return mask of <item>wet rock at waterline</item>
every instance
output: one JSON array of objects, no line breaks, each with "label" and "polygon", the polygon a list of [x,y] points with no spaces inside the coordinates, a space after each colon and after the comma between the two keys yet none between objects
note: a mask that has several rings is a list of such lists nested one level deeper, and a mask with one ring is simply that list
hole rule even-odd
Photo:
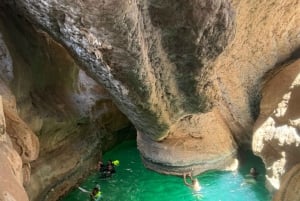
[{"label": "wet rock at waterline", "polygon": [[4,169],[1,173],[0,196],[6,201],[14,200],[18,201],[31,200],[57,200],[59,196],[65,193],[83,177],[95,168],[95,164],[105,150],[109,149],[115,144],[129,136],[121,134],[117,131],[130,127],[130,123],[124,114],[120,112],[105,89],[83,71],[79,69],[76,63],[63,46],[53,40],[47,33],[37,30],[23,18],[19,16],[10,16],[0,11],[0,29],[1,33],[0,48],[0,91],[3,101],[4,118],[6,123],[3,130],[7,133],[6,138],[8,146],[4,145],[1,155],[1,164]]},{"label": "wet rock at waterline", "polygon": [[[235,165],[237,153],[236,152],[237,146],[231,135],[230,131],[218,112],[214,110],[213,111],[198,115],[188,115],[184,117],[171,127],[168,136],[160,141],[154,141],[142,133],[138,132],[137,139],[138,148],[142,156],[145,166],[156,171],[167,174],[181,175],[187,172],[192,172],[196,175],[208,170],[214,169],[225,170],[223,169],[234,170],[239,166]],[[218,125],[214,123],[218,121]],[[205,126],[210,124],[210,127]]]}]

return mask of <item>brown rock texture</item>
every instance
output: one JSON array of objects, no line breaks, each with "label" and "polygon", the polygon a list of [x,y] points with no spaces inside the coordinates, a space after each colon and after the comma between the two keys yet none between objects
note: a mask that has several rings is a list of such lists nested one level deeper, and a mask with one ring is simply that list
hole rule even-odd
[{"label": "brown rock texture", "polygon": [[300,154],[300,138],[299,134],[300,124],[300,110],[299,106],[300,96],[300,60],[298,60],[273,73],[270,75],[263,89],[262,93],[261,108],[260,115],[255,124],[252,147],[256,154],[262,157],[266,166],[267,172],[267,179],[269,183],[273,188],[278,189],[280,188],[282,176],[300,162],[300,158],[296,156]]},{"label": "brown rock texture", "polygon": [[[93,130],[86,112],[101,119],[103,129],[112,124],[111,115],[117,115],[113,112],[106,115],[101,115],[113,103],[102,99],[93,107],[81,97],[89,95],[91,82],[78,82],[78,65],[88,77],[104,86],[120,110],[125,114],[138,130],[138,145],[145,163],[148,167],[164,173],[179,174],[191,168],[196,174],[211,168],[225,169],[234,159],[237,145],[251,144],[254,122],[260,114],[261,89],[264,84],[264,76],[270,71],[274,72],[281,66],[299,58],[300,34],[300,2],[296,0],[285,1],[273,0],[251,1],[229,0],[188,0],[184,1],[158,0],[60,0],[1,0],[0,5],[6,20],[16,18],[23,23],[30,22],[36,31],[45,37],[41,40],[32,44],[39,47],[41,41],[48,45],[41,47],[44,53],[38,59],[50,62],[44,63],[28,62],[34,73],[29,73],[23,68],[16,68],[17,74],[14,84],[14,93],[21,108],[22,116],[34,131],[40,131],[39,141],[46,146],[41,151],[41,155],[47,158],[50,150],[62,148],[66,138],[77,140],[78,134],[71,135],[75,121],[85,130],[87,121],[91,132]],[[257,130],[253,138],[253,147],[262,158],[268,167],[279,166],[286,160],[286,172],[298,162],[292,157],[298,154],[297,137],[293,138],[289,148],[282,142],[276,139],[260,147]],[[43,197],[51,190],[50,180],[43,188],[43,192],[39,193],[38,184],[32,184],[27,191],[34,192],[34,200]],[[66,64],[59,68],[50,68],[51,61],[58,59],[52,55],[56,50],[67,56]],[[297,132],[290,128],[299,121],[283,121],[283,125],[296,136]],[[284,172],[268,171],[268,177],[278,181],[283,173]],[[271,145],[279,149],[265,155],[259,152]],[[32,81],[20,91],[20,76]],[[74,83],[83,84],[78,93],[74,99]],[[38,75],[53,75],[44,82]],[[27,111],[35,111],[37,118],[30,118]],[[29,108],[31,99],[37,104],[35,110]],[[261,122],[261,115],[254,128],[259,129]],[[49,170],[41,168],[40,175],[46,174]],[[12,79],[8,70],[6,81]],[[82,106],[79,111],[70,106]],[[72,159],[66,170],[74,164]],[[77,60],[75,64],[68,53]],[[49,133],[55,133],[50,141]],[[72,75],[70,79],[65,78],[66,74]],[[292,83],[293,75],[287,78]],[[83,115],[79,119],[74,113]],[[34,177],[39,178],[38,169]],[[287,131],[277,131],[281,135]],[[23,52],[21,48],[14,52]],[[46,98],[48,104],[42,104]],[[28,63],[25,58],[22,64]],[[30,94],[33,85],[35,90]],[[55,92],[55,96],[48,95]],[[175,154],[179,154],[178,161]]]},{"label": "brown rock texture", "polygon": [[235,21],[236,23],[235,36],[233,40],[216,60],[214,63],[214,70],[210,79],[213,81],[215,89],[209,92],[211,97],[215,99],[215,103],[223,115],[237,140],[241,143],[251,141],[252,135],[253,124],[259,113],[259,103],[261,96],[260,91],[264,83],[263,78],[267,72],[294,58],[299,57],[299,48],[300,40],[299,36],[300,30],[300,17],[299,12],[300,6],[299,1],[295,0],[289,1],[266,0],[262,1],[232,1],[232,7],[234,8],[236,16]]},{"label": "brown rock texture", "polygon": [[0,79],[0,155],[1,167],[0,176],[1,180],[0,185],[0,200],[7,201],[15,200],[16,201],[23,201],[29,200],[23,186],[24,183],[29,183],[30,179],[30,171],[31,173],[30,163],[38,157],[39,149],[39,143],[36,136],[25,122],[19,116],[16,105],[16,100],[4,81],[8,81],[12,79],[11,69],[12,69],[10,56],[1,34],[0,41],[0,53],[2,62],[0,64],[0,68],[2,72]]},{"label": "brown rock texture", "polygon": [[0,131],[5,131],[5,137],[6,143],[2,146],[2,140],[0,145],[1,153],[1,169],[0,200],[6,201],[45,200],[56,200],[78,182],[78,180],[88,174],[95,167],[96,161],[102,157],[102,151],[106,151],[121,140],[125,139],[129,136],[117,131],[130,126],[130,122],[117,108],[112,102],[111,97],[106,90],[83,71],[79,69],[75,62],[63,46],[51,39],[47,33],[36,29],[20,16],[10,16],[1,11],[0,30],[1,34],[0,43],[0,93],[3,98],[3,107],[5,122],[0,117]]},{"label": "brown rock texture", "polygon": [[[1,180],[0,185],[0,201],[9,201],[13,200],[18,201],[29,201],[28,197],[23,187],[23,177],[22,164],[22,160],[20,156],[14,148],[13,143],[9,135],[7,134],[6,129],[6,122],[3,109],[7,106],[3,105],[2,96],[0,96],[0,125],[1,129],[0,134],[0,170],[1,168],[0,176]],[[22,143],[18,145],[22,148]],[[36,150],[34,146],[31,150]]]},{"label": "brown rock texture", "polygon": [[[233,25],[234,13],[228,1],[215,0],[206,2],[188,1],[184,3],[169,1],[162,3],[158,1],[103,1],[96,4],[92,1],[63,1],[59,2],[51,1],[15,1],[21,12],[25,12],[26,16],[38,23],[52,35],[66,46],[86,67],[87,72],[103,84],[114,97],[120,107],[136,126],[142,132],[154,139],[165,137],[169,125],[185,114],[201,112],[207,109],[204,92],[197,92],[197,80],[201,78],[201,82],[205,82],[207,72],[204,67],[219,55],[227,44],[233,32]],[[148,125],[153,122],[151,130]],[[171,17],[175,13],[179,13]]]},{"label": "brown rock texture", "polygon": [[[194,174],[198,174],[208,170],[215,169],[223,170],[230,167],[235,161],[234,159],[236,155],[236,145],[233,140],[230,131],[220,115],[215,110],[204,114],[196,115],[188,115],[179,120],[175,125],[171,127],[168,136],[161,141],[154,141],[142,133],[138,133],[137,141],[138,143],[138,147],[142,155],[145,165],[150,168],[166,174],[182,175],[183,172],[190,172],[192,169]],[[214,123],[218,121],[218,125]],[[206,126],[210,124],[210,128]]]},{"label": "brown rock texture", "polygon": [[[221,0],[207,1],[197,1],[192,0],[184,2],[164,1],[103,1],[96,3],[92,1],[63,1],[59,2],[51,1],[15,1],[15,6],[8,1],[9,8],[16,9],[27,18],[37,24],[65,46],[83,66],[85,71],[95,79],[103,84],[113,97],[118,106],[126,115],[140,132],[154,140],[161,140],[167,137],[171,126],[175,126],[179,119],[185,116],[205,112],[211,110],[212,102],[207,98],[205,86],[210,86],[208,78],[211,73],[210,65],[223,50],[233,37],[234,29],[234,11],[230,2]],[[234,146],[229,146],[230,153],[236,152]],[[222,133],[229,133],[228,128]],[[231,141],[230,145],[235,143]]]},{"label": "brown rock texture", "polygon": [[273,200],[276,201],[293,201],[300,200],[300,164],[297,164],[285,174],[282,178],[281,185],[285,188],[282,188],[277,192],[276,193]]}]

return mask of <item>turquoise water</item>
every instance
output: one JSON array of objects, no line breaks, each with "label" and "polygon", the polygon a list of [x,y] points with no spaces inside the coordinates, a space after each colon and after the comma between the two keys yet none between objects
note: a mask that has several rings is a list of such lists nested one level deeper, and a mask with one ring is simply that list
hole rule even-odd
[{"label": "turquoise water", "polygon": [[[265,187],[264,172],[264,167],[260,159],[249,152],[242,152],[241,165],[238,171],[234,172],[215,171],[211,171],[201,174],[197,178],[200,183],[202,188],[200,193],[195,193],[189,187],[185,185],[181,177],[159,174],[153,171],[144,168],[134,141],[128,141],[123,143],[104,155],[104,162],[110,159],[114,160],[118,159],[120,162],[120,166],[116,167],[116,172],[111,179],[100,179],[99,174],[95,172],[79,186],[90,191],[96,184],[100,184],[103,197],[102,201],[199,201],[197,200],[206,201],[270,201],[271,197]],[[89,201],[89,194],[81,191],[79,188],[75,188],[60,201]],[[261,173],[256,180],[247,177],[249,169],[255,165],[257,170]]]}]

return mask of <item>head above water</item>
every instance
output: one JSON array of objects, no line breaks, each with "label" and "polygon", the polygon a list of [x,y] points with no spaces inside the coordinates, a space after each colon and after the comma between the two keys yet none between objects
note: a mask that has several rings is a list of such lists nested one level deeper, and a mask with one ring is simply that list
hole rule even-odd
[{"label": "head above water", "polygon": [[251,168],[250,169],[250,173],[252,174],[258,172],[255,170],[257,169],[253,167]]},{"label": "head above water", "polygon": [[253,166],[250,170],[250,175],[254,178],[256,178],[259,174],[256,169],[257,168],[253,168]]},{"label": "head above water", "polygon": [[196,179],[198,178],[194,179],[192,182],[194,191],[195,190],[196,191],[200,191],[201,189],[201,187],[199,181]]},{"label": "head above water", "polygon": [[99,191],[100,190],[96,187],[94,187],[92,191],[92,195],[95,196]]}]

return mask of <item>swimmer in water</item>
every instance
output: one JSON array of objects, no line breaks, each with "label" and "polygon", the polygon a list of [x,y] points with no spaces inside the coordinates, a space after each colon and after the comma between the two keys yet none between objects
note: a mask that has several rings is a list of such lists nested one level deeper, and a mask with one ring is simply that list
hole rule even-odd
[{"label": "swimmer in water", "polygon": [[[197,179],[198,178],[193,178],[192,175],[192,173],[183,173],[184,183],[188,186],[192,188],[193,190],[197,192],[201,190],[201,187]],[[191,181],[191,183],[188,183],[187,181],[187,177],[189,177]]]},{"label": "swimmer in water", "polygon": [[242,186],[252,184],[256,184],[258,175],[259,175],[258,170],[257,172],[256,168],[252,167],[253,168],[250,168],[249,174],[245,175],[245,181],[240,185]]},{"label": "swimmer in water", "polygon": [[259,174],[257,170],[255,169],[257,168],[252,167],[250,170],[250,175],[255,179],[257,179],[257,177]]},{"label": "swimmer in water", "polygon": [[102,197],[100,189],[100,185],[96,185],[96,188],[95,186],[93,190],[90,194],[90,200],[93,201],[99,201],[103,198]]}]

